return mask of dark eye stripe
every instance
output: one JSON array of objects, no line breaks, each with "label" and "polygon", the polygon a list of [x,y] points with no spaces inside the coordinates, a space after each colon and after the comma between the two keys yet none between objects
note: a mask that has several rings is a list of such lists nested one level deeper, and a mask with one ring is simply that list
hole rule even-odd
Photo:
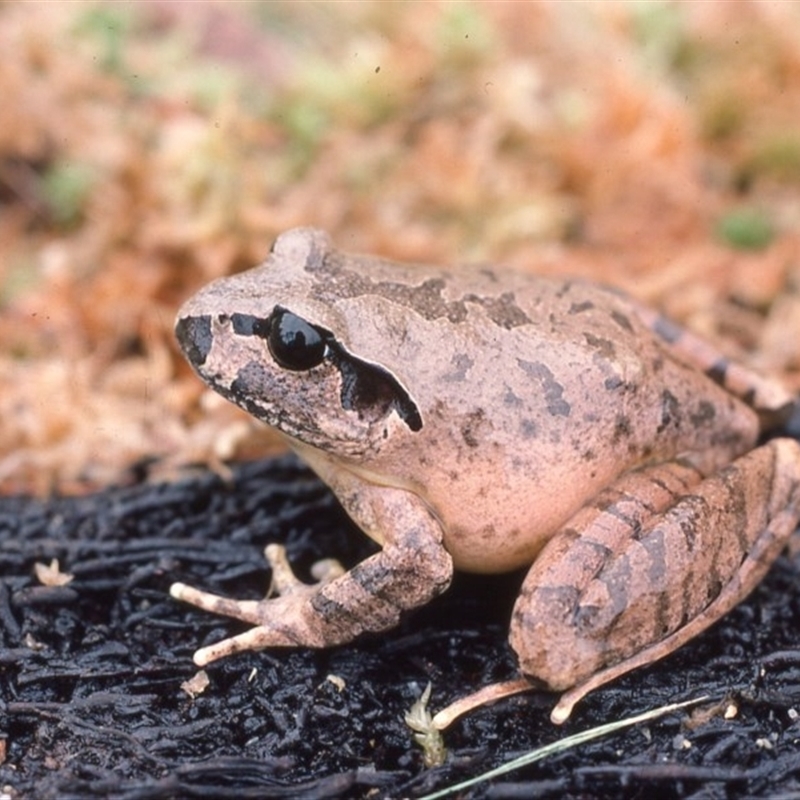
[{"label": "dark eye stripe", "polygon": [[265,339],[268,334],[269,330],[269,320],[252,315],[239,313],[234,313],[230,317],[234,332],[237,334],[247,336],[255,335]]},{"label": "dark eye stripe", "polygon": [[366,417],[381,417],[393,408],[413,432],[420,431],[423,425],[419,410],[408,393],[391,373],[378,365],[368,363],[347,352],[329,330],[312,324],[285,308],[276,306],[268,318],[239,313],[232,314],[229,318],[235,333],[242,336],[256,336],[265,340],[276,363],[284,369],[292,371],[310,370],[328,357],[342,375],[341,399],[343,408],[357,411]]}]

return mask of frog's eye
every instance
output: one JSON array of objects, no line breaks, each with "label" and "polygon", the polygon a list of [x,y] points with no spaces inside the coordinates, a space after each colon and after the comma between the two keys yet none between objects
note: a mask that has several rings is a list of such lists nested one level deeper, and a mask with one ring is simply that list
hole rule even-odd
[{"label": "frog's eye", "polygon": [[327,351],[327,344],[323,333],[302,318],[282,308],[275,308],[268,322],[268,333],[266,337],[269,349],[276,362],[285,369],[295,371],[308,370],[322,363]]}]

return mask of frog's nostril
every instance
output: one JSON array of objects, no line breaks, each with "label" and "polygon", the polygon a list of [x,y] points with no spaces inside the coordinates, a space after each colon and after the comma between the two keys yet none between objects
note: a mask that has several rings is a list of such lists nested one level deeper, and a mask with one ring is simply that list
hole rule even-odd
[{"label": "frog's nostril", "polygon": [[198,367],[205,363],[212,346],[211,318],[207,315],[192,317],[185,317],[178,320],[175,328],[176,336],[185,355],[192,365]]}]

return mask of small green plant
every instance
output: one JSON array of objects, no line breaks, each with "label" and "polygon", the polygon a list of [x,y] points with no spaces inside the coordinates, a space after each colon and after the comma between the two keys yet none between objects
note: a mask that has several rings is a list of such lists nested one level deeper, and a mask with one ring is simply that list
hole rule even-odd
[{"label": "small green plant", "polygon": [[90,8],[77,18],[74,31],[80,36],[91,38],[100,45],[100,66],[106,72],[119,75],[124,75],[124,45],[134,26],[134,18],[129,8],[114,4]]},{"label": "small green plant", "polygon": [[61,227],[70,228],[79,223],[83,216],[86,201],[95,183],[96,177],[95,170],[88,164],[72,161],[59,161],[52,165],[43,177],[42,191],[49,210],[55,222]]},{"label": "small green plant", "polygon": [[566,737],[551,744],[543,746],[481,775],[423,796],[419,800],[438,800],[522,768],[550,756],[561,753],[590,741],[610,735],[637,724],[651,721],[691,706],[711,700],[707,695],[690,700],[664,706],[624,719],[618,720]]},{"label": "small green plant", "polygon": [[761,250],[770,244],[775,234],[773,226],[767,215],[763,211],[752,208],[740,208],[729,212],[719,220],[717,227],[717,236],[729,246],[735,249],[746,250]]}]

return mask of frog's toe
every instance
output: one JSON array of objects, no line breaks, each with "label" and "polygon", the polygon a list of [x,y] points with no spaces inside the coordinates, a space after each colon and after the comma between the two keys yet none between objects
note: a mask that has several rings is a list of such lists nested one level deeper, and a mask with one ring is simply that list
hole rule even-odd
[{"label": "frog's toe", "polygon": [[293,604],[285,604],[278,600],[259,602],[259,612],[264,623],[237,635],[197,650],[192,660],[199,666],[204,666],[219,659],[240,653],[274,647],[298,646],[319,647],[324,644],[311,619]]},{"label": "frog's toe", "polygon": [[288,560],[285,546],[274,543],[266,545],[264,553],[272,572],[271,584],[266,597],[276,594],[284,596],[293,594],[303,590],[306,586],[296,576]]},{"label": "frog's toe", "polygon": [[220,659],[245,652],[263,649],[270,644],[267,628],[255,627],[237,636],[228,638],[197,650],[194,654],[193,661],[198,667],[203,667]]},{"label": "frog's toe", "polygon": [[170,586],[170,594],[173,598],[209,612],[238,619],[256,624],[263,618],[263,606],[266,601],[244,600],[235,600],[197,589],[177,581]]},{"label": "frog's toe", "polygon": [[312,564],[311,573],[316,582],[312,584],[306,584],[296,576],[287,558],[286,549],[283,545],[272,543],[265,548],[265,556],[272,571],[272,578],[268,597],[276,594],[281,596],[308,595],[315,593],[320,587],[343,575],[346,571],[339,561],[333,559],[323,559]]},{"label": "frog's toe", "polygon": [[317,583],[317,585],[324,585],[345,574],[346,570],[342,564],[337,559],[329,558],[318,560],[311,566],[311,574]]}]

